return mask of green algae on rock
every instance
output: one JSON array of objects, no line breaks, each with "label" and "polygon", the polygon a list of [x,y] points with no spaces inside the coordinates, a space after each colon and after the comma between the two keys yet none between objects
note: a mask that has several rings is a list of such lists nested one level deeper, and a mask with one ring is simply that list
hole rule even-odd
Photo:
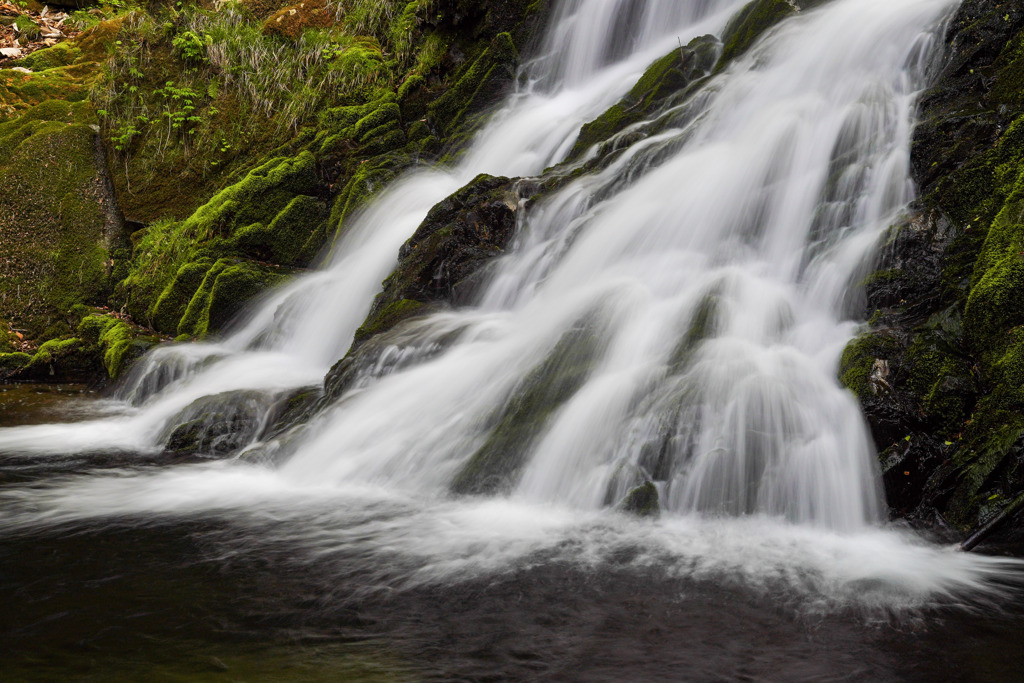
[{"label": "green algae on rock", "polygon": [[105,176],[105,160],[94,129],[94,116],[88,104],[49,100],[27,110],[19,116],[0,123],[0,185],[8,190],[0,194],[0,242],[6,251],[0,270],[0,315],[26,329],[31,338],[54,336],[71,331],[66,312],[79,303],[102,303],[110,289],[110,254],[125,238],[117,204]]},{"label": "green algae on rock", "polygon": [[[950,21],[946,62],[936,84],[924,97],[912,152],[914,175],[923,193],[916,220],[924,229],[903,230],[887,248],[881,263],[883,274],[868,282],[869,313],[873,313],[869,334],[849,346],[841,370],[844,382],[861,397],[881,454],[889,503],[898,514],[928,523],[936,513],[965,531],[994,516],[1024,488],[1024,406],[1019,395],[1022,378],[1019,325],[1024,324],[1022,251],[1024,236],[1018,217],[1024,196],[1020,179],[1024,168],[1024,105],[1015,89],[1022,77],[1021,45],[1024,40],[1024,8],[983,0],[966,0]],[[870,391],[870,367],[885,362],[891,391],[879,394]]]}]

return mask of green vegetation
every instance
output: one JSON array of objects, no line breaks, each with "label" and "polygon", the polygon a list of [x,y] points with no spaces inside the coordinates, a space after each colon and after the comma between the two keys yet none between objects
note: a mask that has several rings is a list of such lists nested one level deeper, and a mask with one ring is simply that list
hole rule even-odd
[{"label": "green vegetation", "polygon": [[[951,25],[951,39],[964,46],[927,100],[913,150],[923,193],[921,224],[941,226],[948,218],[949,226],[934,230],[928,239],[941,249],[937,279],[932,283],[911,269],[889,269],[869,280],[866,287],[896,283],[896,291],[925,293],[935,299],[924,312],[920,301],[899,301],[872,317],[873,331],[852,343],[843,358],[842,379],[869,407],[874,399],[867,394],[873,359],[887,359],[892,368],[892,398],[882,409],[881,423],[899,414],[907,432],[923,430],[944,440],[941,453],[910,443],[903,462],[924,462],[933,457],[938,465],[922,495],[922,505],[932,505],[949,520],[967,530],[995,514],[1024,487],[1021,446],[1024,441],[1024,334],[1024,221],[1024,101],[1019,93],[1024,72],[1024,12],[977,1],[964,6]],[[901,508],[918,502],[896,501]]]},{"label": "green vegetation", "polygon": [[747,5],[729,21],[723,33],[723,50],[718,69],[722,69],[730,62],[743,54],[769,29],[784,19],[798,11],[796,4],[787,0],[755,0]]},{"label": "green vegetation", "polygon": [[0,266],[0,316],[29,331],[30,337],[59,335],[71,329],[64,316],[71,307],[82,302],[101,302],[109,290],[108,265],[111,250],[120,238],[118,218],[106,210],[112,199],[100,178],[102,159],[96,153],[96,135],[89,123],[95,120],[87,103],[47,100],[0,124],[0,186],[6,189],[0,195],[0,234],[6,255]]}]

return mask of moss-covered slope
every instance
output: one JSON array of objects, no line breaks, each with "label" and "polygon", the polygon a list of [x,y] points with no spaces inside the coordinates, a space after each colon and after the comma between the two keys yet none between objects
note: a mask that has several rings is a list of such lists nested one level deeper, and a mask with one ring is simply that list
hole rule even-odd
[{"label": "moss-covered slope", "polygon": [[966,0],[950,23],[944,64],[935,86],[925,95],[913,149],[913,168],[922,193],[917,213],[892,231],[879,270],[867,283],[871,329],[847,349],[841,369],[843,381],[861,397],[882,455],[886,486],[894,512],[931,523],[936,513],[965,530],[993,516],[1024,490],[1024,364],[1021,330],[1024,322],[1024,228],[1020,219],[1024,201],[1024,100],[1019,89],[1024,80],[1024,7],[985,0]]}]

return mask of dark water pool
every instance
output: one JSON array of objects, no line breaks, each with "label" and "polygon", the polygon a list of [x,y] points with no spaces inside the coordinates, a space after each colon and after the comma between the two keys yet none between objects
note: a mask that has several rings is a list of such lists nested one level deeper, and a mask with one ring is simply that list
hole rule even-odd
[{"label": "dark water pool", "polygon": [[[677,579],[656,564],[640,568],[622,559],[587,565],[533,556],[503,571],[437,583],[405,586],[381,583],[382,569],[354,548],[341,549],[318,562],[271,528],[213,513],[126,516],[0,529],[0,681],[1013,681],[1024,680],[1024,597],[1004,599],[1000,605],[966,611],[953,604],[899,615],[840,610],[824,613],[802,610],[790,594],[748,590],[742,582]],[[0,460],[0,489],[25,489],[84,469],[82,460]],[[6,424],[11,397],[21,402],[25,422],[54,413],[46,391],[3,391]],[[18,466],[22,474],[11,478],[3,470]]]}]

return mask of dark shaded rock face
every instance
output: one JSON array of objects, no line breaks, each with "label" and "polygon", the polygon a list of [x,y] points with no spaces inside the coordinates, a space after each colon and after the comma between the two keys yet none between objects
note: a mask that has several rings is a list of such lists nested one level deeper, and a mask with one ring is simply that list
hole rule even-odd
[{"label": "dark shaded rock face", "polygon": [[517,180],[481,175],[433,208],[415,233],[400,249],[397,269],[385,280],[383,292],[377,296],[366,320],[356,333],[351,351],[333,367],[326,379],[324,402],[332,401],[345,392],[367,366],[378,365],[391,342],[388,332],[403,321],[423,314],[442,304],[457,304],[470,298],[484,274],[484,268],[506,250],[515,233],[519,203]]},{"label": "dark shaded rock face", "polygon": [[1024,188],[1020,180],[1024,165],[1024,5],[988,0],[966,0],[949,22],[944,56],[933,87],[924,95],[912,149],[912,170],[922,196],[909,219],[891,230],[876,271],[866,283],[870,329],[847,348],[840,367],[841,378],[860,398],[880,452],[886,491],[893,515],[926,524],[946,521],[963,532],[1006,510],[1024,489],[1024,336],[1020,329],[1024,322],[1024,226],[1020,221]]},{"label": "dark shaded rock face", "polygon": [[385,282],[383,292],[377,296],[367,320],[354,337],[357,345],[377,333],[392,327],[401,320],[422,311],[424,305],[442,302],[460,303],[471,295],[482,267],[506,249],[515,232],[519,197],[513,180],[482,175],[434,207],[414,234],[400,249],[398,267]]},{"label": "dark shaded rock face", "polygon": [[191,404],[175,418],[166,437],[165,451],[181,454],[198,454],[217,457],[235,452],[255,439],[263,425],[270,401],[260,392],[236,391],[202,398]]}]

